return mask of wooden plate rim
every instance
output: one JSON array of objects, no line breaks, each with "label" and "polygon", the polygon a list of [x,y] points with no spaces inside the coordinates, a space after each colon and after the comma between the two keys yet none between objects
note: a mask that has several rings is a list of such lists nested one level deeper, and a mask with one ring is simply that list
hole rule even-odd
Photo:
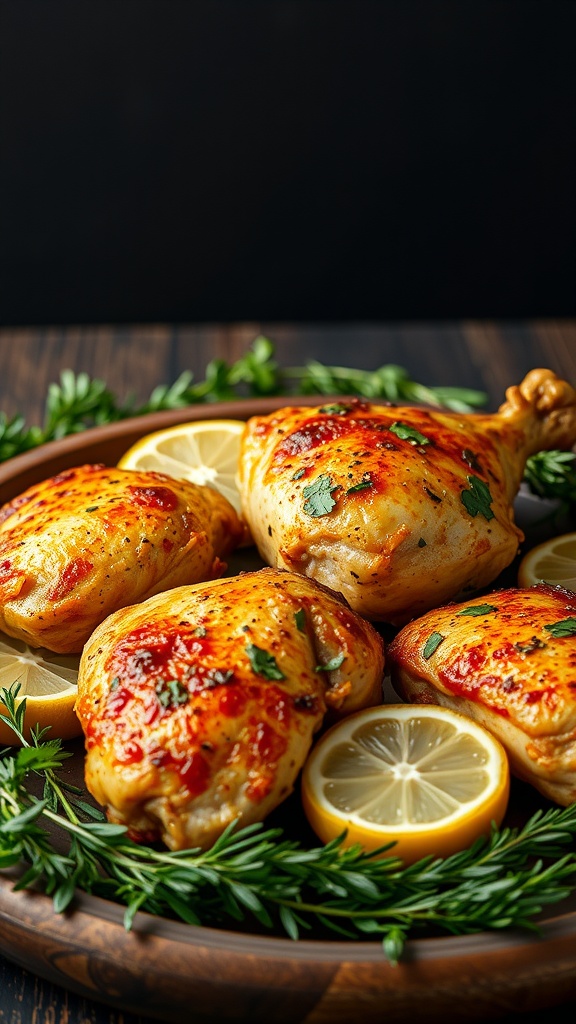
[{"label": "wooden plate rim", "polygon": [[[265,414],[286,406],[327,404],[331,398],[315,395],[305,397],[281,396],[192,406],[126,419],[51,442],[11,459],[0,465],[0,503],[10,499],[32,483],[81,461],[106,461],[97,456],[101,448],[116,451],[115,459],[136,439],[146,433],[183,422],[201,419],[231,418],[246,419],[253,415]],[[134,931],[156,936],[192,958],[199,949],[217,950],[235,959],[260,957],[309,966],[342,962],[365,965],[370,971],[389,968],[379,942],[360,939],[356,941],[301,939],[297,942],[279,935],[262,936],[191,925],[139,912]],[[514,930],[501,932],[483,931],[463,936],[415,937],[407,943],[405,971],[417,970],[422,961],[464,961],[468,956],[476,957],[488,970],[497,969],[501,955],[509,955],[518,968],[527,969],[538,960],[538,974],[553,977],[562,956],[565,970],[576,985],[576,912],[569,911],[543,916],[539,934]],[[75,914],[96,920],[113,947],[116,936],[124,932],[123,907],[99,897],[78,891],[72,909],[58,925],[69,930],[69,936],[59,933],[58,940],[72,949]],[[0,870],[0,919],[17,924],[29,915],[45,922],[51,911],[52,900],[44,894],[13,891],[14,873]],[[11,948],[2,948],[4,955],[10,957]]]}]

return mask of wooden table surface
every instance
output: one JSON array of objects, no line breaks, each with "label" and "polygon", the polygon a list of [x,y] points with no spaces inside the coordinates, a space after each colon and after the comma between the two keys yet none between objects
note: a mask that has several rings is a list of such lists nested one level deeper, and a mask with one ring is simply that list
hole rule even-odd
[{"label": "wooden table surface", "polygon": [[[274,343],[276,359],[281,366],[302,366],[311,358],[325,364],[374,369],[389,362],[403,366],[414,379],[429,385],[460,385],[486,391],[489,409],[496,409],[504,397],[505,387],[519,382],[530,368],[547,366],[576,385],[576,321],[547,320],[527,323],[505,322],[420,323],[271,324],[253,323],[187,326],[158,325],[22,328],[0,330],[0,411],[9,417],[21,412],[29,425],[42,424],[48,384],[59,379],[60,371],[67,368],[103,379],[122,402],[132,396],[136,404],[144,402],[158,383],[172,383],[184,369],[192,371],[196,380],[203,380],[208,362],[215,357],[232,363],[246,352],[254,338],[262,333]],[[133,1016],[105,1004],[87,1000],[38,978],[0,957],[0,1024],[145,1024],[145,1018]],[[562,1024],[575,1020],[576,1000],[550,1010],[550,1020]]]}]

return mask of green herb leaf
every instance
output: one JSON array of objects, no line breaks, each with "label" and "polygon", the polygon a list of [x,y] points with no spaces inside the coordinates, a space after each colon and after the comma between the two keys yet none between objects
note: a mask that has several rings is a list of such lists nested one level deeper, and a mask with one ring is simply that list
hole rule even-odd
[{"label": "green herb leaf", "polygon": [[306,628],[306,615],[305,610],[301,608],[294,613],[294,618],[296,626],[299,631],[304,632]]},{"label": "green herb leaf", "polygon": [[576,635],[576,617],[570,617],[545,626],[544,629],[556,638],[561,638],[570,637]]},{"label": "green herb leaf", "polygon": [[411,379],[406,369],[395,364],[386,364],[373,371],[337,366],[328,366],[311,359],[304,367],[287,367],[280,372],[284,382],[294,381],[300,394],[357,395],[370,400],[384,399],[391,402],[422,403],[438,407],[450,408],[458,412],[472,411],[485,406],[487,399],[486,393],[464,388],[428,387]]},{"label": "green herb leaf", "polygon": [[259,675],[269,680],[280,680],[285,678],[284,675],[278,667],[274,656],[265,650],[253,644],[249,644],[246,649],[253,670]]},{"label": "green herb leaf", "polygon": [[99,808],[97,808],[83,800],[80,799],[75,802],[75,807],[76,809],[84,812],[90,819],[100,821],[105,821],[105,813]]},{"label": "green herb leaf", "polygon": [[346,493],[349,494],[361,491],[373,487],[373,481],[367,476],[360,481],[356,484],[351,486],[347,489]]},{"label": "green herb leaf", "polygon": [[429,444],[430,440],[416,429],[407,424],[403,423],[399,421],[395,421],[388,429],[400,439],[405,440],[415,446],[421,446]]},{"label": "green herb leaf", "polygon": [[397,965],[402,955],[406,939],[406,931],[398,926],[389,929],[383,941],[383,948],[387,958],[392,965]]},{"label": "green herb leaf", "polygon": [[332,498],[332,493],[337,490],[339,485],[333,485],[330,476],[323,474],[312,483],[303,489],[303,496],[307,499],[304,505],[304,511],[311,516],[318,517],[328,514],[332,510],[336,503],[335,499]]},{"label": "green herb leaf", "polygon": [[317,665],[315,669],[316,672],[330,672],[334,671],[340,667],[345,659],[345,653],[339,653],[339,654],[330,659],[328,662],[322,665]]},{"label": "green herb leaf", "polygon": [[174,708],[180,705],[187,703],[189,699],[189,693],[185,686],[177,679],[171,679],[167,680],[159,679],[154,687],[160,704],[165,708]]},{"label": "green herb leaf", "polygon": [[[244,356],[229,365],[223,360],[212,360],[207,364],[204,381],[194,382],[192,373],[185,371],[170,385],[160,384],[142,406],[135,406],[131,400],[120,402],[101,380],[89,378],[86,373],[74,374],[70,369],[62,370],[59,383],[49,385],[43,427],[27,427],[23,416],[17,415],[10,419],[0,411],[0,463],[47,442],[88,428],[155,411],[183,408],[192,404],[222,401],[248,395],[292,395],[329,394],[356,395],[371,400],[383,399],[391,402],[422,403],[459,412],[470,412],[486,406],[486,393],[465,388],[431,387],[412,380],[404,367],[388,363],[373,371],[327,365],[311,360],[305,366],[280,368],[274,358],[274,345],[268,338],[257,336]],[[527,460],[524,478],[533,493],[576,503],[576,456],[570,452],[551,451],[538,453]],[[349,407],[344,402],[322,407],[336,415],[345,413]],[[477,465],[469,463],[477,472]]]},{"label": "green herb leaf", "polygon": [[474,517],[478,514],[482,515],[488,520],[493,518],[494,514],[490,506],[493,500],[488,487],[486,483],[477,477],[473,476],[468,476],[467,478],[470,488],[461,492],[461,499],[469,514]]},{"label": "green herb leaf", "polygon": [[435,631],[428,637],[423,650],[423,657],[427,660],[432,656],[445,638],[441,633]]},{"label": "green herb leaf", "polygon": [[333,404],[329,405],[323,406],[319,409],[320,413],[335,415],[343,415],[349,412],[351,408],[351,405],[341,404]]},{"label": "green herb leaf", "polygon": [[471,606],[460,610],[455,614],[458,616],[471,616],[473,617],[485,615],[497,611],[497,607],[490,604],[478,604],[480,605]]},{"label": "green herb leaf", "polygon": [[526,643],[516,642],[513,647],[521,654],[530,654],[537,650],[540,650],[546,648],[547,644],[539,638],[534,636]]},{"label": "green herb leaf", "polygon": [[524,472],[524,479],[532,493],[544,498],[555,499],[568,503],[576,503],[576,453],[569,451],[550,450],[536,453],[527,459]]},{"label": "green herb leaf", "polygon": [[[131,841],[125,827],[100,821],[82,821],[77,812],[83,805],[68,802],[65,785],[58,774],[66,754],[58,739],[35,746],[25,739],[23,748],[0,751],[0,867],[27,864],[15,887],[41,889],[52,896],[56,913],[65,911],[76,888],[125,905],[125,927],[135,927],[137,910],[178,919],[196,926],[225,927],[227,918],[240,923],[245,917],[254,918],[262,928],[280,927],[295,940],[315,922],[339,936],[381,938],[384,957],[397,964],[410,935],[442,932],[453,935],[508,928],[533,930],[544,906],[564,899],[576,889],[576,805],[536,812],[522,828],[504,828],[476,841],[471,847],[445,859],[426,858],[406,868],[395,856],[366,852],[359,846],[343,847],[344,834],[326,845],[309,848],[285,837],[280,829],[254,824],[238,829],[232,823],[208,850],[171,851]],[[29,772],[40,773],[51,798],[40,800],[26,788]],[[13,687],[0,697],[10,723],[16,728]]]}]

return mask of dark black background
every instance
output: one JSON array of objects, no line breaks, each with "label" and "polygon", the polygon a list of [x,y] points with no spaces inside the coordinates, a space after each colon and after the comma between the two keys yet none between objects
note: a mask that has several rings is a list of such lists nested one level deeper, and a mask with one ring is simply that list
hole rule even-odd
[{"label": "dark black background", "polygon": [[575,0],[61,0],[0,0],[1,266],[0,320],[5,324],[153,321],[314,320],[575,316]]}]

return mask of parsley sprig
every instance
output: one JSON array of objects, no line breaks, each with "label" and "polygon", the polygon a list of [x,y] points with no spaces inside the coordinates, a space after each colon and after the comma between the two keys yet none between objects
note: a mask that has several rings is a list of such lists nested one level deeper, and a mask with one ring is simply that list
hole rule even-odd
[{"label": "parsley sprig", "polygon": [[[324,364],[311,359],[304,366],[280,367],[274,357],[274,345],[267,337],[258,336],[240,360],[230,363],[216,358],[207,364],[204,380],[195,381],[191,372],[185,371],[171,385],[163,384],[155,388],[146,402],[138,406],[131,397],[121,402],[102,380],[66,369],[61,372],[59,383],[51,383],[48,390],[43,426],[28,426],[22,414],[9,418],[0,411],[0,462],[48,442],[89,428],[156,411],[183,408],[196,404],[225,401],[239,398],[290,395],[356,395],[374,401],[383,400],[395,403],[422,403],[463,413],[476,411],[486,406],[487,394],[473,389],[424,385],[412,379],[404,367],[394,364],[386,364],[372,371]],[[525,479],[532,491],[543,497],[559,498],[567,503],[576,502],[576,456],[570,452],[551,451],[531,456],[527,462]]]},{"label": "parsley sprig", "polygon": [[[536,812],[522,828],[494,829],[489,839],[479,839],[469,849],[442,860],[428,857],[407,868],[393,856],[380,859],[357,846],[344,848],[341,837],[324,846],[305,848],[300,842],[285,838],[281,829],[256,824],[240,829],[228,828],[210,850],[169,851],[132,842],[123,826],[106,823],[98,810],[84,801],[79,790],[62,782],[59,772],[69,754],[58,740],[46,740],[45,731],[33,731],[29,742],[23,736],[24,699],[16,708],[18,684],[0,693],[1,718],[17,732],[23,746],[0,751],[0,868],[26,865],[15,884],[18,890],[35,885],[50,895],[57,913],[71,906],[77,888],[125,905],[125,928],[133,928],[138,910],[174,917],[191,924],[219,926],[251,920],[261,929],[282,930],[294,940],[313,927],[349,938],[379,939],[390,961],[399,961],[408,937],[421,933],[467,934],[488,929],[523,928],[538,931],[537,919],[543,907],[565,899],[576,886],[576,806]],[[42,797],[32,794],[29,783],[31,776],[42,780]],[[55,831],[68,840],[66,852],[54,840]]]}]

